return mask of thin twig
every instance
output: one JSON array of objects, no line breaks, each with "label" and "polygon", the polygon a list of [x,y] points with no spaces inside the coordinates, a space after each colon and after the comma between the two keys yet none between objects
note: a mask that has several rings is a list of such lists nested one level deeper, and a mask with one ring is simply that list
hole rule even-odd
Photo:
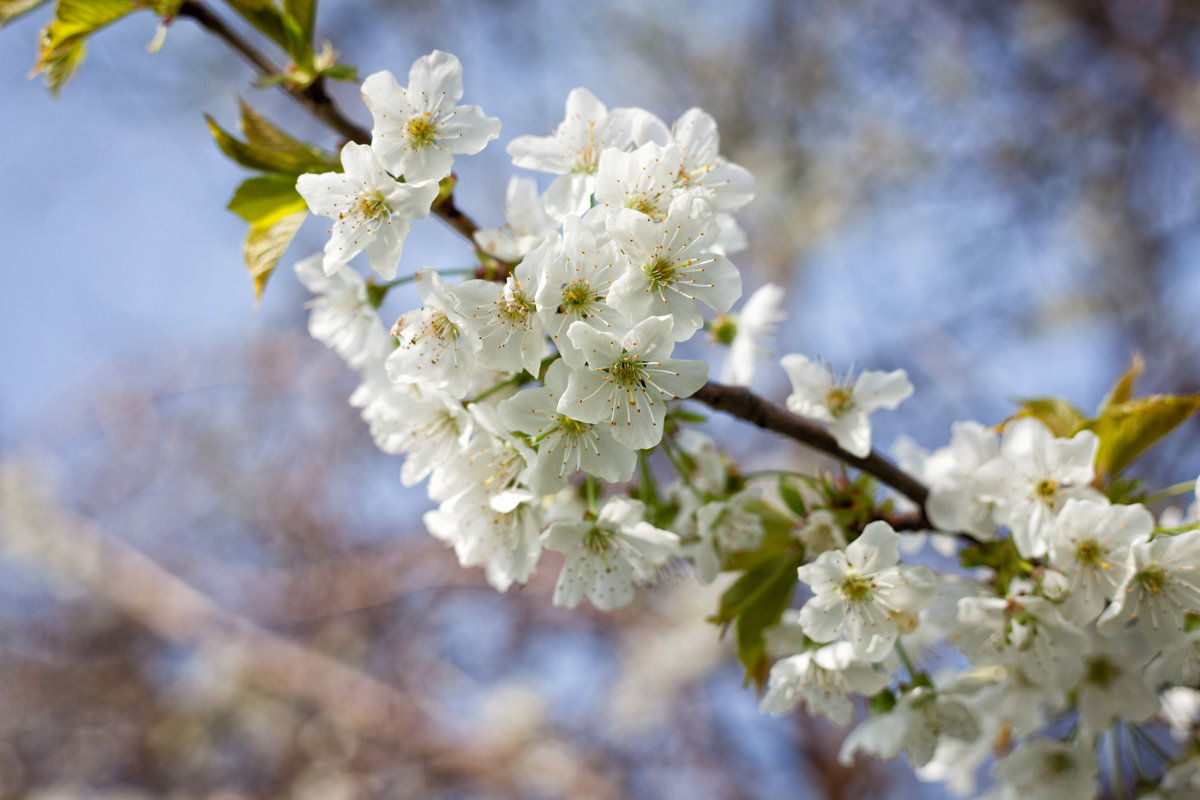
[{"label": "thin twig", "polygon": [[[821,428],[754,394],[745,388],[708,382],[691,398],[757,426],[783,435],[840,460],[875,477],[907,497],[923,509],[929,493],[926,486],[874,451],[864,458],[859,458],[842,449],[831,434]],[[920,518],[928,527],[923,510]]]},{"label": "thin twig", "polygon": [[[276,84],[320,121],[346,139],[361,144],[370,144],[371,132],[346,117],[326,92],[323,76],[318,76],[309,86],[303,87],[283,81]],[[219,38],[241,55],[264,77],[274,79],[281,78],[285,74],[276,64],[198,0],[184,0],[176,16],[191,19]],[[478,224],[456,207],[452,192],[434,204],[431,211],[474,244],[474,235],[478,228]]]}]

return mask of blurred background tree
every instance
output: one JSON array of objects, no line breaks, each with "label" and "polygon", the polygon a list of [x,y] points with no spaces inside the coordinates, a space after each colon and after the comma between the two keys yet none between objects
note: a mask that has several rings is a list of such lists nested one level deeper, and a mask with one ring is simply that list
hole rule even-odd
[{"label": "blurred background tree", "polygon": [[[718,596],[681,573],[629,609],[610,615],[551,608],[549,569],[524,590],[499,597],[422,531],[423,495],[399,488],[397,461],[378,453],[346,400],[354,381],[338,360],[304,335],[303,294],[288,270],[279,270],[257,315],[239,253],[242,223],[221,209],[241,175],[212,147],[200,110],[230,124],[251,73],[214,39],[181,19],[157,55],[143,54],[155,20],[136,16],[95,36],[87,63],[56,104],[23,75],[34,60],[37,13],[0,32],[0,89],[9,123],[0,134],[8,287],[0,301],[6,368],[0,376],[0,446],[7,468],[0,508],[0,797],[344,798],[401,797],[770,797],[799,792],[827,798],[941,796],[893,768],[836,766],[837,737],[820,721],[760,717],[715,628],[698,623]],[[1136,349],[1146,353],[1148,390],[1200,392],[1200,158],[1200,9],[1182,0],[695,2],[564,4],[536,0],[424,2],[323,1],[316,30],[363,73],[404,67],[436,46],[462,58],[469,101],[504,120],[500,142],[460,166],[459,204],[485,225],[499,224],[510,138],[556,124],[568,90],[582,84],[611,106],[642,105],[669,119],[698,104],[720,122],[723,152],[756,173],[759,197],[742,215],[751,248],[735,257],[751,288],[769,279],[789,286],[790,308],[779,349],[820,354],[835,365],[908,369],[918,396],[881,425],[884,446],[902,432],[928,447],[945,443],[953,419],[1001,420],[1017,397],[1060,394],[1090,409]],[[1160,486],[1200,473],[1200,429],[1194,420],[1133,470]],[[417,226],[401,268],[471,259],[469,247],[442,225]],[[246,96],[273,118],[329,148],[340,142],[271,89]],[[740,435],[733,451],[746,468],[811,457],[773,441]],[[324,227],[310,222],[284,263],[318,249]],[[31,450],[57,479],[57,495],[39,500],[43,472],[26,466]],[[366,120],[352,84],[333,87],[347,112]],[[770,374],[759,387],[780,397],[783,376]]]}]

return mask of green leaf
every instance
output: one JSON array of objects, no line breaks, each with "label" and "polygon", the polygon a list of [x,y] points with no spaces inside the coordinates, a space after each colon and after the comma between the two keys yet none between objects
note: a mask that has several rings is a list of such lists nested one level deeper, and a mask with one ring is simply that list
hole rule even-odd
[{"label": "green leaf", "polygon": [[332,80],[355,82],[359,82],[357,68],[347,64],[343,64],[339,63],[328,66],[319,70],[319,74],[327,77]]},{"label": "green leaf", "polygon": [[302,26],[292,14],[286,12],[270,0],[224,0],[228,5],[254,27],[277,44],[292,57],[300,68],[307,70],[312,67],[312,47],[304,37]]},{"label": "green leaf", "polygon": [[1096,463],[1097,474],[1110,479],[1116,476],[1146,450],[1197,411],[1200,406],[1200,394],[1183,396],[1175,395],[1156,395],[1139,398],[1108,406],[1098,418],[1087,423],[1086,428],[1095,432],[1100,440]]},{"label": "green leaf", "polygon": [[306,172],[325,172],[336,166],[332,159],[317,149],[303,146],[301,151],[291,149],[284,151],[277,150],[257,144],[241,141],[218,126],[211,116],[206,114],[205,118],[217,144],[226,155],[239,164],[250,169],[296,176]]},{"label": "green leaf", "polygon": [[1141,353],[1135,351],[1132,356],[1130,366],[1109,391],[1096,413],[1101,416],[1107,408],[1127,402],[1131,399],[1138,379],[1144,370],[1145,363]]},{"label": "green leaf", "polygon": [[307,171],[341,171],[340,162],[317,147],[298,140],[277,127],[256,110],[239,98],[240,117],[239,126],[249,145],[272,151],[293,158],[299,163],[310,163],[313,167]]},{"label": "green leaf", "polygon": [[257,308],[264,288],[276,265],[307,217],[307,210],[302,210],[280,216],[273,223],[252,226],[244,245],[243,252],[245,261],[253,281]]},{"label": "green leaf", "polygon": [[295,21],[305,39],[311,43],[314,31],[317,0],[282,0],[282,10]]},{"label": "green leaf", "polygon": [[[753,681],[760,692],[764,688],[769,667],[765,649],[765,630],[778,623],[783,613],[789,606],[793,590],[798,580],[797,570],[802,560],[798,556],[767,563],[743,575],[727,592],[727,596],[735,592],[737,614],[735,624],[738,656],[746,670],[746,683]],[[722,607],[726,603],[723,596]]]},{"label": "green leaf", "polygon": [[283,175],[266,175],[247,179],[239,186],[227,207],[252,226],[268,226],[283,216],[306,209],[306,203],[297,191],[295,178]]},{"label": "green leaf", "polygon": [[780,476],[779,481],[779,491],[782,499],[790,511],[798,517],[802,519],[807,516],[807,508],[799,491],[786,476]]},{"label": "green leaf", "polygon": [[1059,398],[1046,397],[1028,399],[1020,401],[1020,406],[1014,418],[1031,416],[1041,421],[1058,437],[1070,437],[1083,426],[1087,419],[1081,411],[1066,401]]},{"label": "green leaf", "polygon": [[24,14],[49,1],[50,0],[0,0],[0,29],[5,24],[14,19]]},{"label": "green leaf", "polygon": [[51,93],[56,95],[61,88],[73,75],[86,55],[86,37],[144,5],[133,0],[58,0],[54,18],[41,32],[38,59],[31,74],[45,74],[46,83]]}]

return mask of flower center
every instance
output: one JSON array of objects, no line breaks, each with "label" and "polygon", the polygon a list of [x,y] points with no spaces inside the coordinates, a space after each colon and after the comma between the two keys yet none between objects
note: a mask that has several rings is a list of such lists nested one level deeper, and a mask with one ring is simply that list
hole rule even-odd
[{"label": "flower center", "polygon": [[660,215],[658,210],[655,206],[648,198],[640,197],[641,198],[630,199],[627,204],[628,207],[654,219],[658,219]]},{"label": "flower center", "polygon": [[827,406],[832,416],[839,417],[853,408],[853,393],[851,388],[844,386],[838,385],[830,388],[826,395],[826,400]]},{"label": "flower center", "polygon": [[1078,563],[1103,569],[1109,569],[1109,564],[1103,559],[1107,554],[1105,549],[1093,539],[1086,539],[1078,543],[1076,549],[1075,558]]},{"label": "flower center", "polygon": [[593,553],[598,554],[605,552],[609,547],[609,543],[611,536],[610,532],[594,526],[585,536],[583,542],[584,547]]},{"label": "flower center", "polygon": [[1060,486],[1058,482],[1050,478],[1043,478],[1038,481],[1034,488],[1035,496],[1047,505],[1052,505],[1056,499]]},{"label": "flower center", "polygon": [[1061,775],[1071,772],[1074,767],[1074,763],[1070,756],[1064,753],[1052,753],[1047,755],[1044,761],[1046,772],[1053,776]]},{"label": "flower center", "polygon": [[425,115],[413,117],[408,124],[408,131],[413,148],[416,149],[436,143],[438,136],[438,128],[426,111]]},{"label": "flower center", "polygon": [[391,210],[380,191],[360,195],[354,212],[356,216],[362,217],[365,222],[380,221],[388,218],[391,214]]},{"label": "flower center", "polygon": [[562,302],[558,309],[560,313],[579,313],[586,318],[584,311],[594,303],[598,296],[586,281],[576,281],[565,286],[562,295]]},{"label": "flower center", "polygon": [[430,319],[430,326],[433,332],[438,338],[456,340],[458,336],[458,329],[448,318],[444,312],[438,312]]},{"label": "flower center", "polygon": [[1149,566],[1135,574],[1135,579],[1142,589],[1153,595],[1160,595],[1164,590],[1167,583],[1167,575],[1165,570],[1157,566]]},{"label": "flower center", "polygon": [[581,422],[565,416],[560,416],[558,426],[561,431],[568,436],[575,437],[587,431],[592,426],[588,423]]},{"label": "flower center", "polygon": [[644,265],[643,270],[649,279],[652,290],[669,285],[672,281],[676,266],[672,261],[662,256],[657,256],[649,263]]},{"label": "flower center", "polygon": [[624,355],[610,367],[609,371],[614,381],[621,387],[629,387],[643,378],[644,371],[642,363],[634,357],[629,355]]},{"label": "flower center", "polygon": [[872,582],[863,576],[854,574],[847,574],[838,587],[839,593],[847,600],[851,602],[861,602],[867,600],[871,595],[873,587]]},{"label": "flower center", "polygon": [[513,324],[523,324],[533,310],[534,305],[528,296],[516,288],[510,277],[500,300],[500,311],[505,320]]},{"label": "flower center", "polygon": [[1101,687],[1107,687],[1120,676],[1120,669],[1105,657],[1101,656],[1089,662],[1086,674],[1086,681]]}]

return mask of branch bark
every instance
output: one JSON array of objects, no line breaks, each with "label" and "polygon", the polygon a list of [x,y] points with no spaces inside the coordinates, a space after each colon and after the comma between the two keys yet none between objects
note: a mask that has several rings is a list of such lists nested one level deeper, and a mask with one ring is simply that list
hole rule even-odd
[{"label": "branch bark", "polygon": [[709,381],[692,398],[716,410],[724,412],[764,429],[778,433],[824,453],[872,475],[918,504],[922,511],[916,523],[925,528],[928,522],[923,511],[929,492],[928,488],[884,457],[873,451],[862,459],[841,449],[832,435],[823,429],[754,394],[744,387],[729,386]]}]

